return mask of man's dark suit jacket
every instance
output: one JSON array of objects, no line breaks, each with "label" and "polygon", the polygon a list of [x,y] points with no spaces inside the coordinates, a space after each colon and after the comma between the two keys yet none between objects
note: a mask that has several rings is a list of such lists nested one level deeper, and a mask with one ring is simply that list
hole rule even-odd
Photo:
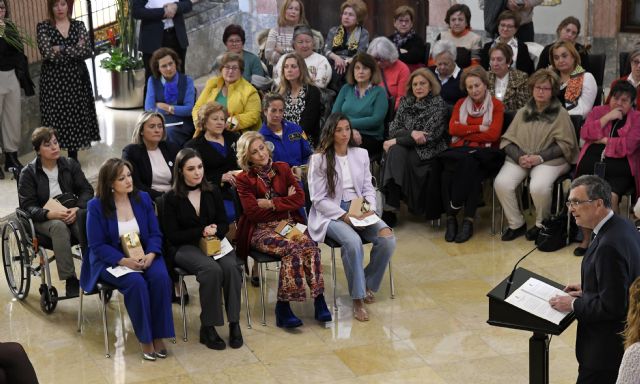
[{"label": "man's dark suit jacket", "polygon": [[[130,144],[124,147],[122,151],[122,158],[130,162],[133,166],[132,177],[136,189],[144,191],[150,194],[153,200],[162,194],[162,192],[151,189],[153,176],[151,164],[146,146],[143,144]],[[176,156],[180,149],[175,144],[165,141],[161,141],[158,146],[173,176],[174,164]]]},{"label": "man's dark suit jacket", "polygon": [[624,327],[628,306],[628,290],[630,285],[640,274],[640,233],[629,223],[614,214],[601,228],[583,258],[581,272],[582,296],[574,301],[574,310],[578,323],[576,342],[576,357],[581,367],[591,370],[618,370],[623,354],[623,340],[620,334]]},{"label": "man's dark suit jacket", "polygon": [[[155,8],[149,9],[145,7],[147,0],[133,0],[132,14],[135,19],[141,20],[139,36],[139,50],[144,53],[151,54],[162,46],[164,26],[163,19],[164,13],[164,9],[160,8]],[[192,10],[192,4],[191,0],[176,0],[178,9],[173,19],[174,26],[177,38],[180,44],[181,48],[186,49],[188,45],[186,29],[183,15]]]}]

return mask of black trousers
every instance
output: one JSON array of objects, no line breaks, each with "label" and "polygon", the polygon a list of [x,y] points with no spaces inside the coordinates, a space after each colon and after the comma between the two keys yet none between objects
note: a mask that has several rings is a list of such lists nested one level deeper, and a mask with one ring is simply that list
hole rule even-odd
[{"label": "black trousers", "polygon": [[579,371],[577,380],[576,384],[615,384],[617,380],[618,370],[595,370],[579,367]]},{"label": "black trousers", "polygon": [[23,347],[18,343],[10,342],[0,343],[0,384],[37,384],[38,380],[32,364],[31,363]]}]

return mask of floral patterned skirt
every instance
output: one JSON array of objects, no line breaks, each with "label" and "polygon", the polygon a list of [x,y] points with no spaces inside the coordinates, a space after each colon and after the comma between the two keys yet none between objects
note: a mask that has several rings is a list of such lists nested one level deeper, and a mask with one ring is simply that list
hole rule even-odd
[{"label": "floral patterned skirt", "polygon": [[306,298],[305,279],[310,289],[313,298],[324,293],[324,285],[320,255],[320,250],[317,245],[306,233],[294,240],[290,240],[276,233],[275,229],[279,222],[275,221],[264,223],[257,223],[250,244],[253,249],[280,257],[281,261],[277,297],[279,301],[304,301]]}]

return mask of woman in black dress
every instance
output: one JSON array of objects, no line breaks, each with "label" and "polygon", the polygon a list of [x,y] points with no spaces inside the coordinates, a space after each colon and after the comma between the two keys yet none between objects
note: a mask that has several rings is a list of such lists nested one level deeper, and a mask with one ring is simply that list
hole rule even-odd
[{"label": "woman in black dress", "polygon": [[47,0],[48,19],[37,24],[37,37],[38,47],[43,59],[40,84],[40,104],[43,126],[55,128],[58,133],[60,148],[68,150],[68,156],[77,160],[77,150],[90,148],[92,141],[99,141],[100,137],[93,94],[88,70],[84,61],[91,56],[90,40],[84,25],[80,20],[71,20],[72,2],[65,0]]}]

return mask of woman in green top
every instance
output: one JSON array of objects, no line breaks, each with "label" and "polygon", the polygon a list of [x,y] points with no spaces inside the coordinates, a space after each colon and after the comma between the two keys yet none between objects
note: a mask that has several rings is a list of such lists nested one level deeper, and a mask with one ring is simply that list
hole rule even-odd
[{"label": "woman in green top", "polygon": [[350,119],[353,138],[357,146],[367,149],[370,159],[381,154],[384,137],[384,120],[387,112],[388,104],[386,93],[384,88],[377,85],[382,81],[378,65],[373,57],[365,53],[358,53],[349,65],[346,78],[348,82],[340,90],[333,107],[332,112],[342,112]]}]

